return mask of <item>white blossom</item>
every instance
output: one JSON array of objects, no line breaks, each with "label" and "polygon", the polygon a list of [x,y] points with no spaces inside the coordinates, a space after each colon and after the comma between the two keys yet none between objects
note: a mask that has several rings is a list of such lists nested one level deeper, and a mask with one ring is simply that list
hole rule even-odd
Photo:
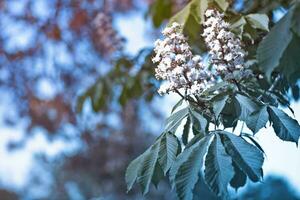
[{"label": "white blossom", "polygon": [[204,30],[202,36],[203,36],[209,50],[210,60],[211,64],[213,64],[219,74],[225,74],[231,73],[236,70],[240,70],[244,68],[244,57],[246,56],[246,52],[242,49],[242,45],[240,39],[233,34],[229,29],[229,24],[223,20],[224,17],[225,16],[218,11],[213,9],[208,9],[205,13],[206,18],[204,24]]},{"label": "white blossom", "polygon": [[209,70],[206,70],[200,55],[193,55],[184,35],[179,31],[183,28],[181,25],[175,22],[170,27],[166,27],[162,32],[165,37],[163,40],[158,40],[155,42],[155,46],[154,50],[156,54],[151,61],[158,64],[155,70],[155,78],[164,80],[158,91],[160,95],[171,92],[184,91],[184,94],[191,95],[199,94],[202,90],[211,86],[214,80],[214,76],[210,74]]}]

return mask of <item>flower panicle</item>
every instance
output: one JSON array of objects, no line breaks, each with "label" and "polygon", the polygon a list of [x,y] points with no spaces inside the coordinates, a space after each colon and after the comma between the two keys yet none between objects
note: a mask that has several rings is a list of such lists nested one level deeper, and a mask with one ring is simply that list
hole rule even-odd
[{"label": "flower panicle", "polygon": [[230,24],[224,21],[224,15],[218,11],[213,9],[208,9],[205,13],[204,31],[202,35],[205,39],[205,42],[209,50],[210,60],[211,64],[213,64],[217,72],[221,75],[225,75],[244,68],[244,59],[247,53],[243,50],[241,40],[233,33],[229,30]]},{"label": "flower panicle", "polygon": [[157,64],[155,71],[155,75],[157,79],[165,80],[164,82],[160,87],[158,91],[161,95],[166,93],[180,91],[184,91],[185,94],[190,95],[199,93],[210,85],[213,78],[209,71],[205,70],[205,67],[202,61],[202,57],[199,55],[195,55],[193,54],[185,36],[181,33],[182,27],[179,23],[174,22],[171,26],[165,28],[162,33],[166,37],[162,40],[158,40],[155,42],[155,46],[154,50],[156,55],[153,57],[152,61]]}]

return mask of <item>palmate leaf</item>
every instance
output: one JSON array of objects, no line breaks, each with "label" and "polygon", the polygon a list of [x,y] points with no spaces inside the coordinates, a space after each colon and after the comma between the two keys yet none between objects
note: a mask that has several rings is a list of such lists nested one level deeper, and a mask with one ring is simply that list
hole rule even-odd
[{"label": "palmate leaf", "polygon": [[299,38],[300,36],[300,3],[298,3],[300,2],[296,3],[293,17],[292,22],[292,28],[294,32],[298,35]]},{"label": "palmate leaf", "polygon": [[241,113],[239,118],[244,121],[248,121],[247,120],[250,114],[257,110],[258,106],[249,98],[240,94],[238,94],[237,93],[236,98],[240,106]]},{"label": "palmate leaf", "polygon": [[254,134],[258,132],[259,130],[265,126],[268,121],[269,117],[266,106],[263,106],[254,112],[250,114],[246,121],[247,126]]},{"label": "palmate leaf", "polygon": [[171,0],[155,0],[153,4],[151,6],[149,12],[150,13],[152,17],[153,25],[157,28],[162,24],[164,20],[170,18],[172,14],[172,4]]},{"label": "palmate leaf", "polygon": [[178,144],[179,146],[177,139],[174,135],[170,133],[167,133],[161,138],[160,143],[159,156],[158,160],[162,168],[165,175],[167,175],[166,174],[172,165],[176,157],[178,150]]},{"label": "palmate leaf", "polygon": [[149,190],[150,184],[151,184],[158,158],[159,147],[159,143],[155,143],[143,157],[143,160],[140,166],[139,165],[140,169],[138,169],[139,173],[139,175],[137,178],[137,182],[140,184],[143,194],[146,194]]},{"label": "palmate leaf", "polygon": [[207,151],[207,147],[210,141],[211,135],[201,139],[201,140],[195,143],[191,146],[185,149],[178,157],[175,162],[170,171],[170,180],[173,186],[176,190],[177,195],[179,199],[192,200],[193,196],[193,190],[196,184],[200,177],[203,164],[204,156]]},{"label": "palmate leaf", "polygon": [[204,19],[204,13],[207,8],[208,4],[207,0],[200,0],[202,1],[196,0],[192,0],[191,2],[187,4],[184,8],[171,18],[169,23],[168,25],[172,24],[173,22],[177,22],[183,24],[185,27],[185,25],[190,17],[193,17],[197,23],[198,21],[199,25],[201,20],[202,22]]},{"label": "palmate leaf", "polygon": [[171,113],[173,113],[177,108],[181,106],[184,100],[182,97],[174,106],[172,109]]},{"label": "palmate leaf", "polygon": [[209,188],[205,182],[203,176],[200,176],[198,181],[195,186],[193,192],[193,200],[219,200],[221,199],[217,197]]},{"label": "palmate leaf", "polygon": [[265,153],[263,149],[260,144],[256,141],[252,135],[247,133],[241,133],[241,136],[248,138],[252,143],[253,144],[262,152]]},{"label": "palmate leaf", "polygon": [[146,194],[149,190],[151,182],[156,186],[157,186],[162,177],[166,174],[176,158],[176,155],[181,152],[177,137],[170,133],[164,133],[156,140],[155,144],[150,147],[141,155],[130,163],[127,168],[125,178],[127,185],[128,191],[132,189],[133,184],[137,181],[140,184],[143,194]]},{"label": "palmate leaf", "polygon": [[269,117],[270,115],[270,120],[273,124],[272,125],[277,136],[281,139],[285,141],[289,141],[294,142],[297,144],[300,136],[300,127],[297,121],[289,116],[284,112],[276,107],[270,106],[269,108],[268,106]]},{"label": "palmate leaf", "polygon": [[192,124],[193,131],[195,135],[199,133],[201,133],[203,134],[206,130],[208,123],[207,119],[201,115],[198,111],[194,110],[196,109],[192,107],[189,110],[189,116],[193,125]]},{"label": "palmate leaf", "polygon": [[188,142],[188,140],[190,129],[191,123],[190,116],[188,116],[186,122],[184,126],[182,137],[182,141],[185,146]]},{"label": "palmate leaf", "polygon": [[256,29],[260,29],[265,31],[269,31],[269,19],[267,15],[263,14],[250,14],[244,17],[246,18],[246,19],[252,27]]},{"label": "palmate leaf", "polygon": [[205,163],[205,171],[204,169],[205,176],[205,180],[210,189],[216,194],[225,198],[228,196],[227,186],[234,176],[234,170],[232,165],[232,161],[231,157],[227,154],[224,147],[218,134],[215,134],[215,136],[213,140],[208,149],[208,152],[206,156]]},{"label": "palmate leaf", "polygon": [[246,184],[247,178],[246,174],[239,168],[235,162],[233,162],[234,173],[234,177],[231,179],[230,184],[231,186],[237,190],[238,188],[242,187]]},{"label": "palmate leaf", "polygon": [[217,4],[223,11],[227,10],[227,9],[229,5],[228,1],[226,0],[214,0]]},{"label": "palmate leaf", "polygon": [[174,113],[168,118],[167,117],[166,124],[165,132],[170,132],[175,133],[178,127],[181,123],[183,119],[187,116],[189,112],[189,108],[186,108],[182,109]]},{"label": "palmate leaf", "polygon": [[152,181],[153,185],[157,188],[159,183],[162,179],[164,177],[164,173],[162,168],[158,162],[157,162],[155,166],[154,172],[153,174]]},{"label": "palmate leaf", "polygon": [[299,100],[300,96],[300,87],[298,85],[294,85],[292,88],[292,93],[293,97],[297,102]]},{"label": "palmate leaf", "polygon": [[239,36],[241,37],[244,32],[244,28],[246,24],[247,26],[247,22],[244,16],[241,16],[241,17],[230,25],[230,30],[235,33]]},{"label": "palmate leaf", "polygon": [[214,98],[213,98],[212,102],[213,100],[213,110],[216,118],[218,118],[220,114],[224,108],[226,104],[226,102],[228,98],[227,94],[226,96],[220,96],[220,97],[218,96]]},{"label": "palmate leaf", "polygon": [[146,151],[134,160],[129,164],[126,170],[125,176],[125,180],[127,185],[127,191],[130,191],[137,178],[138,177],[140,168],[146,154],[150,152]]},{"label": "palmate leaf", "polygon": [[292,33],[291,30],[290,32],[292,16],[293,18],[294,9],[292,8],[271,30],[269,33],[263,40],[259,45],[259,46],[257,50],[257,57],[259,66],[261,70],[265,72],[268,78],[270,79],[271,75],[271,74],[276,67],[280,65],[280,60],[285,50],[289,44],[292,39]]},{"label": "palmate leaf", "polygon": [[218,133],[220,134],[220,135],[225,148],[227,153],[229,154],[237,165],[251,180],[255,182],[259,181],[262,175],[262,166],[264,161],[264,157],[262,152],[256,147],[249,143],[241,137],[234,135],[234,134],[223,131]]},{"label": "palmate leaf", "polygon": [[278,67],[279,70],[283,73],[290,83],[294,84],[297,83],[298,80],[300,76],[300,60],[299,56],[300,48],[300,36],[298,36],[295,34],[293,34],[293,37],[290,43],[287,47],[285,51],[282,56],[281,61],[280,59],[280,64]]}]

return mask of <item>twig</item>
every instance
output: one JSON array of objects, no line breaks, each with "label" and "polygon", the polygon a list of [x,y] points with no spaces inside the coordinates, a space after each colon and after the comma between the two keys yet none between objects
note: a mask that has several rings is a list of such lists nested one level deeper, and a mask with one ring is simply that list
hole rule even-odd
[{"label": "twig", "polygon": [[200,106],[200,107],[204,106],[199,103],[201,102],[196,101],[192,98],[187,98],[183,95],[176,89],[175,88],[175,92],[179,95],[184,99],[194,103]]},{"label": "twig", "polygon": [[267,90],[262,94],[258,97],[258,100],[262,100],[261,99],[267,92],[270,93],[274,90],[279,81],[281,77],[279,74],[275,79],[275,80],[268,90]]}]

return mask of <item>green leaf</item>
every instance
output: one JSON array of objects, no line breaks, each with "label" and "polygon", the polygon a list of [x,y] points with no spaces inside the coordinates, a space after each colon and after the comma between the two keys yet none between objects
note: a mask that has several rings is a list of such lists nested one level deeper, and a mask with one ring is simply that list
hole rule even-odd
[{"label": "green leaf", "polygon": [[300,127],[298,123],[295,119],[293,119],[284,112],[276,107],[270,106],[269,108],[268,106],[269,117],[270,115],[270,120],[273,124],[272,125],[277,136],[283,140],[285,141],[289,141],[294,142],[297,144],[300,136]]},{"label": "green leaf", "polygon": [[93,89],[92,98],[91,97],[92,102],[92,106],[94,111],[98,112],[101,108],[103,108],[105,104],[104,91],[104,85],[100,82],[99,82],[91,89]]},{"label": "green leaf", "polygon": [[295,34],[293,34],[293,37],[290,43],[283,54],[281,59],[280,61],[280,65],[278,66],[278,70],[280,70],[285,76],[291,84],[296,84],[300,77],[300,59],[299,55],[300,49],[300,37],[299,37]]},{"label": "green leaf", "polygon": [[170,18],[172,14],[172,4],[171,0],[155,0],[153,4],[151,6],[149,11],[152,17],[152,20],[155,27],[157,28],[161,25],[164,20]]},{"label": "green leaf", "polygon": [[228,195],[227,187],[229,183],[232,179],[234,175],[234,170],[232,166],[232,161],[231,157],[227,154],[221,141],[220,137],[217,133],[214,138],[214,139],[209,147],[208,152],[206,156],[205,163],[205,180],[208,185],[213,192],[219,196],[225,197],[225,199]]},{"label": "green leaf", "polygon": [[171,18],[167,26],[169,26],[174,22],[176,22],[184,25],[187,21],[190,15],[192,2],[191,2],[187,5],[175,15]]},{"label": "green leaf", "polygon": [[192,200],[193,196],[193,190],[198,180],[201,175],[201,171],[202,169],[204,156],[207,150],[207,147],[210,141],[211,136],[208,136],[197,142],[193,145],[185,150],[178,158],[171,169],[170,174],[170,179],[175,187],[178,198],[186,200]]},{"label": "green leaf", "polygon": [[236,99],[237,99],[240,106],[241,111],[240,116],[239,118],[244,121],[248,121],[247,120],[249,116],[252,112],[256,111],[258,106],[249,98],[245,96],[238,94],[236,95]]},{"label": "green leaf", "polygon": [[184,100],[182,97],[175,105],[172,109],[171,113],[173,113],[177,108],[181,106]]},{"label": "green leaf", "polygon": [[84,95],[80,95],[78,98],[77,96],[76,105],[76,111],[77,113],[81,113],[83,110],[83,106],[85,101],[88,97],[88,96],[87,94],[82,94]]},{"label": "green leaf", "polygon": [[164,174],[166,174],[172,165],[176,157],[178,150],[178,144],[177,139],[173,134],[169,133],[165,133],[165,135],[161,138],[160,143],[159,156],[158,160],[163,170]]},{"label": "green leaf", "polygon": [[241,17],[236,21],[230,25],[230,30],[235,33],[241,37],[242,33],[243,35],[245,25],[247,24],[247,20],[246,22],[245,17],[241,16],[243,17]]},{"label": "green leaf", "polygon": [[245,133],[241,133],[241,136],[248,138],[261,152],[265,153],[263,149],[260,145],[254,138],[251,134]]},{"label": "green leaf", "polygon": [[226,102],[228,98],[227,94],[226,96],[217,97],[213,99],[213,110],[215,114],[215,115],[217,119],[224,108],[226,104]]},{"label": "green leaf", "polygon": [[195,186],[193,192],[193,200],[218,200],[221,198],[217,198],[217,197],[209,188],[205,182],[202,176],[200,176],[198,181]]},{"label": "green leaf", "polygon": [[186,125],[185,123],[182,136],[182,141],[185,146],[188,142],[188,138],[190,130],[191,120],[190,121],[190,116],[188,116],[186,121]]},{"label": "green leaf", "polygon": [[220,8],[224,11],[226,11],[229,5],[230,4],[226,1],[228,0],[214,0]]},{"label": "green leaf", "polygon": [[193,129],[196,129],[196,131],[199,131],[203,133],[205,132],[207,127],[208,123],[207,119],[205,118],[198,112],[193,108],[190,108],[189,111],[189,115],[193,124]]},{"label": "green leaf", "polygon": [[204,14],[207,8],[208,4],[207,0],[200,0],[202,1],[197,0],[193,0],[188,4],[184,7],[184,8],[171,18],[169,23],[168,25],[172,24],[173,22],[177,22],[184,25],[184,27],[186,23],[190,17],[192,17],[200,24],[201,21],[204,21]]},{"label": "green leaf", "polygon": [[269,19],[267,15],[265,14],[250,14],[244,17],[246,18],[246,19],[251,26],[256,29],[260,29],[265,31],[269,31]]},{"label": "green leaf", "polygon": [[148,193],[151,182],[154,175],[155,169],[157,162],[158,158],[159,146],[159,142],[158,142],[156,143],[155,143],[143,157],[144,158],[140,166],[139,177],[138,175],[137,180],[141,187],[143,194],[144,194]]},{"label": "green leaf", "polygon": [[292,88],[292,93],[293,97],[297,102],[299,100],[300,94],[300,89],[298,85],[294,85]]},{"label": "green leaf", "polygon": [[169,178],[172,185],[172,188],[175,188],[175,178],[179,168],[183,163],[187,161],[191,153],[191,152],[197,147],[193,145],[188,148],[185,148],[183,152],[180,154],[179,154],[170,170],[169,174]]},{"label": "green leaf", "polygon": [[258,64],[261,70],[264,71],[268,78],[269,80],[271,76],[271,74],[276,67],[280,65],[280,60],[285,50],[289,44],[292,39],[292,34],[290,30],[291,24],[291,19],[293,15],[293,9],[290,9],[290,11],[273,27],[269,33],[263,40],[259,45],[258,49],[257,50],[257,54]]},{"label": "green leaf", "polygon": [[159,183],[162,179],[164,177],[164,173],[159,163],[157,162],[155,166],[155,168],[152,179],[152,182],[157,189]]},{"label": "green leaf", "polygon": [[189,108],[186,108],[182,109],[174,113],[168,118],[167,117],[166,124],[165,132],[169,132],[169,131],[173,133],[175,133],[178,127],[181,123],[183,119],[187,116],[189,112]]},{"label": "green leaf", "polygon": [[269,116],[267,110],[266,106],[262,106],[264,107],[259,108],[259,110],[254,111],[256,112],[251,113],[246,122],[247,126],[254,134],[258,132],[259,130],[265,126],[268,121]]},{"label": "green leaf", "polygon": [[241,137],[234,135],[234,134],[223,131],[221,132],[219,132],[219,133],[221,137],[227,153],[230,155],[237,165],[251,180],[255,182],[259,181],[262,175],[262,166],[264,161],[264,157],[262,152],[256,147],[249,143]]},{"label": "green leaf", "polygon": [[246,174],[239,168],[235,162],[233,162],[234,174],[234,176],[230,182],[230,185],[237,190],[238,188],[242,187],[246,184],[247,178]]},{"label": "green leaf", "polygon": [[199,141],[203,138],[206,137],[204,134],[198,134],[194,136],[188,143],[185,148],[188,148],[195,144],[195,143]]},{"label": "green leaf", "polygon": [[223,124],[225,128],[231,127],[235,127],[237,123],[238,119],[240,115],[241,111],[239,103],[235,98],[231,97],[232,98],[229,98],[221,114],[221,119]]},{"label": "green leaf", "polygon": [[138,175],[140,168],[145,156],[148,152],[147,150],[146,152],[145,152],[131,162],[128,166],[126,170],[125,177],[126,182],[127,186],[127,191],[130,191],[138,176]]},{"label": "green leaf", "polygon": [[300,3],[298,2],[297,4],[296,2],[295,9],[292,21],[292,28],[295,33],[297,33],[298,37],[300,37]]}]

